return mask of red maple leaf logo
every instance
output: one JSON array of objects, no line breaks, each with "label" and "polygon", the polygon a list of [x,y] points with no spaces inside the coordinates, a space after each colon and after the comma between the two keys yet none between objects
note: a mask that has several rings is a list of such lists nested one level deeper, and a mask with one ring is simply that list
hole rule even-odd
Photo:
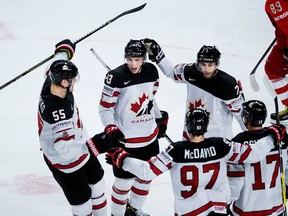
[{"label": "red maple leaf logo", "polygon": [[130,108],[133,112],[138,113],[142,106],[145,100],[148,99],[148,95],[147,97],[145,93],[144,92],[142,97],[139,97],[139,104],[138,102],[134,103],[131,104],[131,108]]},{"label": "red maple leaf logo", "polygon": [[201,107],[199,108],[203,108],[204,106],[201,101],[201,99],[194,101],[194,103],[192,102],[189,103],[189,110],[193,109]]}]

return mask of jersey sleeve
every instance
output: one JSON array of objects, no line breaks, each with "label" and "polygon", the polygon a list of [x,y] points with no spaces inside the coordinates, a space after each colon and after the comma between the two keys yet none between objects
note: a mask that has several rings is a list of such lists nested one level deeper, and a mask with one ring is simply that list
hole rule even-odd
[{"label": "jersey sleeve", "polygon": [[228,162],[237,164],[248,163],[254,163],[259,161],[265,158],[265,157],[270,151],[274,146],[274,140],[271,135],[269,135],[257,141],[255,144],[251,145],[245,145],[240,143],[229,141],[224,139],[224,142],[230,146],[230,148],[229,152],[226,156],[228,160]]},{"label": "jersey sleeve", "polygon": [[184,74],[184,70],[186,65],[185,63],[179,64],[178,64],[174,67],[170,61],[166,58],[165,58],[157,65],[159,66],[161,70],[164,74],[165,75],[170,78],[174,81],[178,83],[184,83],[185,81]]},{"label": "jersey sleeve", "polygon": [[224,101],[227,107],[230,111],[234,117],[237,121],[243,131],[247,130],[245,124],[243,123],[241,113],[242,115],[242,106],[245,100],[243,91],[240,80],[236,81],[238,82],[233,82],[230,89],[234,89],[234,93],[232,93],[232,98]]},{"label": "jersey sleeve", "polygon": [[116,75],[110,72],[108,74],[107,72],[105,79],[99,106],[99,111],[98,111],[103,125],[106,126],[110,124],[115,124],[114,115],[115,111],[115,107],[117,103],[117,101],[121,91],[121,87],[117,87],[117,79],[119,79]]},{"label": "jersey sleeve", "polygon": [[164,150],[154,157],[153,157],[148,161],[143,161],[135,158],[127,157],[124,161],[124,163],[122,167],[123,169],[132,173],[138,177],[144,180],[151,180],[153,179],[172,168],[173,159],[169,154],[169,147],[165,150]]}]

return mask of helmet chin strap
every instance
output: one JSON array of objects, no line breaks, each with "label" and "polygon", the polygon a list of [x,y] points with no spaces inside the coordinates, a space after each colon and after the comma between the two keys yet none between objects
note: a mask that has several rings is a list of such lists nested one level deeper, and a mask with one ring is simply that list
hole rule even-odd
[{"label": "helmet chin strap", "polygon": [[64,87],[60,82],[60,85],[62,88],[67,90],[67,94],[68,93],[72,83],[72,79],[67,79],[67,80],[69,84],[67,87]]}]

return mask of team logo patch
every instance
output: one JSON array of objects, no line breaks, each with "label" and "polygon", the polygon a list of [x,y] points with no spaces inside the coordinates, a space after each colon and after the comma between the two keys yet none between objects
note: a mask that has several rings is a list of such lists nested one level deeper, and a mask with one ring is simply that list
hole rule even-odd
[{"label": "team logo patch", "polygon": [[164,151],[162,151],[158,156],[159,159],[166,165],[167,165],[172,162],[172,159],[170,155]]},{"label": "team logo patch", "polygon": [[62,133],[62,137],[69,137],[69,133],[66,131],[65,131]]},{"label": "team logo patch", "polygon": [[59,132],[67,130],[67,128],[73,128],[74,126],[72,121],[66,121],[62,122],[59,122],[55,124],[52,128],[53,133],[59,133]]},{"label": "team logo patch", "polygon": [[189,104],[189,110],[198,108],[202,108],[203,109],[204,108],[204,104],[203,104],[201,99],[197,100],[193,101],[195,102],[191,101]]},{"label": "team logo patch", "polygon": [[237,99],[231,102],[231,103],[233,107],[237,107],[241,105],[242,103],[242,99],[238,98],[240,99]]},{"label": "team logo patch", "polygon": [[144,93],[143,94],[141,97],[140,96],[137,102],[131,104],[131,106],[130,110],[137,114],[136,116],[147,115],[151,114],[151,111],[153,107],[153,101],[148,99],[150,98]]},{"label": "team logo patch", "polygon": [[106,85],[105,85],[103,89],[103,93],[106,95],[110,96],[111,98],[113,95],[113,89],[110,87]]}]

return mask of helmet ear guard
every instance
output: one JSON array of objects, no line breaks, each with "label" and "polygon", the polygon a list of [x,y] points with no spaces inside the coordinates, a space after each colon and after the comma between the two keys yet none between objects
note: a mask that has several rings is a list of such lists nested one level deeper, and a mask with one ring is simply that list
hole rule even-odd
[{"label": "helmet ear guard", "polygon": [[242,106],[243,106],[242,115],[242,119],[245,124],[249,123],[250,124],[253,126],[262,126],[264,123],[266,119],[267,115],[267,110],[265,105],[262,101],[256,100],[251,100],[244,102]]},{"label": "helmet ear guard", "polygon": [[195,109],[193,109],[187,112],[186,117],[186,126],[190,134],[199,135],[203,135],[207,130],[209,122],[209,117],[210,113],[203,109],[197,108]]},{"label": "helmet ear guard", "polygon": [[144,44],[139,40],[133,40],[131,39],[126,46],[124,50],[124,56],[125,58],[130,57],[144,57],[144,59],[146,59],[146,55],[147,51]]},{"label": "helmet ear guard", "polygon": [[217,46],[209,46],[203,45],[197,54],[197,63],[204,62],[215,62],[217,66],[218,64],[219,66],[221,55],[220,51],[215,47]]}]

